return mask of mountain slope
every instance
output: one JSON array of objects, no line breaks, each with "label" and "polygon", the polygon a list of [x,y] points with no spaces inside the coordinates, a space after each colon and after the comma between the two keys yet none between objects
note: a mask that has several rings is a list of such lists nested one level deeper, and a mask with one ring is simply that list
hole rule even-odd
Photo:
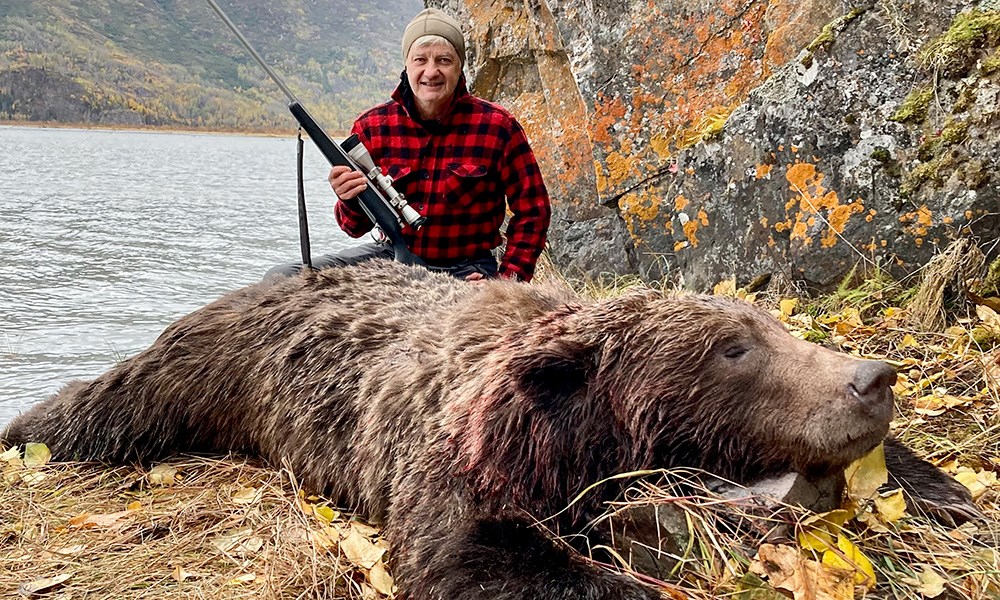
[{"label": "mountain slope", "polygon": [[[283,95],[246,53],[206,2],[187,0],[0,0],[0,119],[250,129],[291,126]],[[220,4],[256,48],[325,127],[344,130],[362,109],[385,99],[395,84],[401,67],[398,43],[407,20],[423,7],[421,0],[377,0],[366,3],[330,0],[220,0]]]}]

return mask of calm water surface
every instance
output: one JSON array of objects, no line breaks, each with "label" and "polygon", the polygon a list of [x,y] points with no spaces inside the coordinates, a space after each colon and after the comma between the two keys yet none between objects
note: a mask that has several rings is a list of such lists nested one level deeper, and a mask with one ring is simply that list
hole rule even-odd
[{"label": "calm water surface", "polygon": [[[299,260],[295,170],[296,139],[191,134],[0,127],[0,425],[73,379],[96,377],[118,361],[147,347],[169,323],[229,291],[255,281],[274,264]],[[325,160],[307,140],[304,166],[313,253],[332,251],[353,243],[335,226]]]}]

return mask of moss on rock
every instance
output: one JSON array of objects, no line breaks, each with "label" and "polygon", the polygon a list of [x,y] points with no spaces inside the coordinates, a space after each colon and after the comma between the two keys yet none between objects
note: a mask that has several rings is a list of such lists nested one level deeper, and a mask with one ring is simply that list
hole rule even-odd
[{"label": "moss on rock", "polygon": [[963,141],[968,137],[969,127],[969,123],[964,121],[950,121],[942,130],[939,137],[942,143],[946,145],[951,145],[959,143]]},{"label": "moss on rock", "polygon": [[980,63],[980,72],[985,76],[990,76],[996,73],[1000,72],[1000,51],[995,51]]},{"label": "moss on rock", "polygon": [[929,86],[925,86],[915,90],[910,93],[890,120],[900,122],[921,122],[927,117],[929,105],[933,97],[933,89]]},{"label": "moss on rock", "polygon": [[992,48],[1000,44],[1000,10],[970,10],[957,15],[949,28],[945,33],[929,42],[919,53],[919,62],[927,68],[940,70],[944,74],[950,76],[966,74],[975,64],[976,60],[983,48]]}]

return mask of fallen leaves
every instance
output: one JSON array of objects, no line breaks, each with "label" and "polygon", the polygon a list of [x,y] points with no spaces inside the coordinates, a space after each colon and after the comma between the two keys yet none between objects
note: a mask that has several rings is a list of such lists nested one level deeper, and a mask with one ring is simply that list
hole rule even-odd
[{"label": "fallen leaves", "polygon": [[2,463],[2,482],[9,484],[23,482],[28,485],[38,484],[47,478],[47,474],[39,468],[47,464],[51,457],[51,453],[46,445],[39,443],[27,443],[23,457],[18,447],[13,447],[0,454],[0,463]]},{"label": "fallen leaves", "polygon": [[903,578],[903,582],[914,587],[918,593],[925,598],[935,598],[941,595],[945,590],[947,580],[929,565],[919,565],[922,570],[913,577]]},{"label": "fallen leaves", "polygon": [[365,574],[368,584],[373,590],[384,596],[392,597],[395,592],[394,582],[386,567],[385,559],[388,548],[387,543],[378,537],[380,533],[378,529],[357,521],[351,521],[347,526],[337,522],[310,533],[310,538],[319,549],[330,552],[340,551],[350,564],[359,569]]},{"label": "fallen leaves", "polygon": [[983,469],[977,471],[966,467],[959,467],[953,477],[968,488],[974,500],[978,500],[990,488],[997,486],[998,480],[996,472]]},{"label": "fallen leaves", "polygon": [[356,529],[351,527],[350,533],[345,538],[340,541],[340,548],[351,563],[364,569],[371,569],[379,562],[387,549],[378,546],[371,541]]},{"label": "fallen leaves", "polygon": [[875,495],[880,487],[886,484],[888,480],[888,474],[885,461],[884,446],[880,445],[863,457],[850,464],[845,471],[845,476],[847,483],[847,495],[856,505]]},{"label": "fallen leaves", "polygon": [[750,565],[751,572],[767,579],[772,587],[789,592],[795,600],[849,600],[854,598],[854,578],[852,572],[805,558],[796,548],[782,545],[762,544],[758,550],[757,558]]},{"label": "fallen leaves", "polygon": [[170,464],[163,463],[154,466],[146,476],[147,481],[154,486],[170,486],[175,484],[178,480],[178,469]]},{"label": "fallen leaves", "polygon": [[45,444],[37,443],[29,443],[25,445],[24,459],[23,457],[24,466],[28,468],[36,468],[45,465],[51,458],[51,452]]},{"label": "fallen leaves", "polygon": [[306,515],[313,516],[321,524],[320,528],[308,532],[307,536],[319,550],[327,552],[341,552],[349,563],[364,573],[367,582],[362,585],[362,597],[375,597],[376,592],[382,596],[393,597],[395,590],[394,582],[386,567],[385,561],[388,545],[381,537],[381,530],[356,520],[345,522],[341,521],[341,514],[325,504],[316,504],[319,498],[306,495],[300,491],[296,501],[300,509]]},{"label": "fallen leaves", "polygon": [[246,527],[220,534],[211,540],[211,544],[221,552],[225,554],[240,557],[244,557],[255,554],[263,548],[264,544],[263,538],[255,534],[252,528]]},{"label": "fallen leaves", "polygon": [[29,597],[36,595],[52,591],[70,579],[73,575],[69,572],[55,576],[43,578],[24,583],[18,586],[18,595]]},{"label": "fallen leaves", "polygon": [[260,502],[262,495],[262,491],[258,488],[251,487],[247,488],[242,488],[238,490],[231,496],[231,500],[234,504],[241,505],[252,505]]}]

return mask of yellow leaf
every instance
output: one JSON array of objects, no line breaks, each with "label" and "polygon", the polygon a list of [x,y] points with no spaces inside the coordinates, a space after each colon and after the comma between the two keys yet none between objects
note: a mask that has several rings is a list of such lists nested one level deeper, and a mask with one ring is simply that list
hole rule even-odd
[{"label": "yellow leaf", "polygon": [[51,550],[52,554],[57,554],[65,556],[70,556],[82,553],[86,549],[86,545],[81,544],[74,545]]},{"label": "yellow leaf", "polygon": [[794,312],[798,304],[799,300],[796,298],[790,298],[788,299],[782,299],[779,303],[779,307],[782,315],[787,317],[791,316]]},{"label": "yellow leaf", "polygon": [[348,560],[355,565],[366,569],[370,569],[381,559],[386,550],[378,547],[355,529],[352,529],[349,535],[340,542],[340,546]]},{"label": "yellow leaf", "polygon": [[251,573],[247,573],[234,578],[227,581],[227,585],[234,586],[241,585],[254,582],[257,578],[256,574]]},{"label": "yellow leaf", "polygon": [[963,327],[956,325],[948,327],[944,330],[944,333],[952,337],[960,338],[964,338],[967,334],[967,330]]},{"label": "yellow leaf", "polygon": [[340,537],[336,530],[327,527],[322,530],[316,531],[311,531],[309,534],[310,539],[323,550],[329,550],[335,546],[339,541]]},{"label": "yellow leaf", "polygon": [[339,513],[335,511],[329,506],[314,506],[314,514],[321,520],[329,523],[339,516]]},{"label": "yellow leaf", "polygon": [[178,470],[176,468],[166,464],[159,464],[154,466],[146,476],[149,483],[153,485],[170,486],[176,482]]},{"label": "yellow leaf", "polygon": [[943,399],[933,394],[922,396],[913,400],[912,403],[915,413],[930,416],[936,416],[945,413]]},{"label": "yellow leaf", "polygon": [[110,528],[120,524],[121,519],[129,514],[128,510],[119,512],[103,514],[93,514],[83,513],[69,520],[69,525],[73,527],[84,528]]},{"label": "yellow leaf", "polygon": [[736,283],[735,278],[721,281],[713,287],[713,294],[723,296],[736,296]]},{"label": "yellow leaf", "polygon": [[368,572],[368,579],[374,589],[382,595],[391,597],[394,592],[394,583],[393,579],[386,570],[384,563],[380,561],[375,564]]},{"label": "yellow leaf", "polygon": [[29,485],[37,484],[46,479],[47,475],[45,472],[32,471],[28,472],[21,473],[20,477],[23,482]]},{"label": "yellow leaf", "polygon": [[809,517],[801,522],[797,536],[798,543],[803,549],[823,552],[834,546],[836,537],[840,532],[843,525],[850,517],[850,512],[845,510],[835,510]]},{"label": "yellow leaf", "polygon": [[253,530],[248,527],[228,532],[215,537],[211,543],[217,548],[224,553],[229,553],[241,555],[255,554],[263,547],[264,543],[263,539],[253,535]]},{"label": "yellow leaf", "polygon": [[16,459],[20,461],[20,453],[18,447],[15,446],[10,448],[4,452],[0,454],[0,461],[7,462],[11,462]]},{"label": "yellow leaf", "polygon": [[920,345],[912,334],[906,333],[897,346],[898,348],[917,347]]},{"label": "yellow leaf", "polygon": [[24,466],[31,468],[42,466],[48,462],[51,457],[51,452],[45,444],[37,443],[27,443],[25,446],[24,460],[23,458]]},{"label": "yellow leaf", "polygon": [[876,579],[873,566],[870,560],[845,536],[842,534],[837,537],[837,547],[840,552],[831,549],[826,551],[823,556],[822,563],[835,568],[849,570],[854,572],[854,580],[856,584],[871,587],[876,583]]},{"label": "yellow leaf", "polygon": [[847,481],[847,492],[850,499],[857,503],[872,497],[882,485],[888,482],[888,475],[885,463],[884,446],[880,444],[867,455],[850,464],[845,471],[845,477]]},{"label": "yellow leaf", "polygon": [[129,503],[126,507],[126,511],[134,511],[141,510],[143,504],[137,500]]},{"label": "yellow leaf", "polygon": [[884,495],[879,495],[874,499],[876,510],[880,519],[886,523],[894,523],[905,515],[907,506],[901,488]]},{"label": "yellow leaf", "polygon": [[198,574],[191,572],[186,571],[182,566],[176,566],[171,573],[171,578],[178,582],[182,582],[188,579],[200,577]]},{"label": "yellow leaf", "polygon": [[974,500],[978,500],[989,488],[997,485],[997,478],[996,474],[990,471],[982,470],[978,473],[970,469],[963,467],[953,476],[968,489],[972,495]]}]

